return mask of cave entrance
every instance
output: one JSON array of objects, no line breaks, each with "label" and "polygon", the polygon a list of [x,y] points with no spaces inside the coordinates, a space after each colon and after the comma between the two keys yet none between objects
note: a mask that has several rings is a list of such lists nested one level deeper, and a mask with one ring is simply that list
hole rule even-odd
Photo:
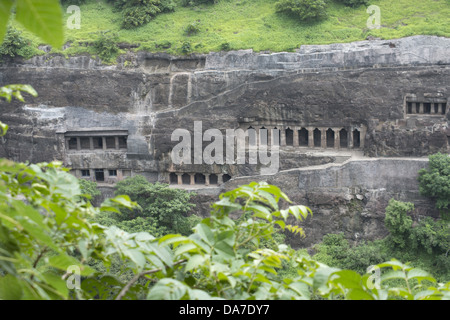
[{"label": "cave entrance", "polygon": [[293,138],[294,138],[293,134],[293,130],[289,128],[288,127],[285,131],[286,139],[286,146],[293,146]]},{"label": "cave entrance", "polygon": [[196,173],[194,177],[195,184],[205,184],[206,182],[206,178],[204,174],[200,173]]},{"label": "cave entrance", "polygon": [[171,172],[169,176],[170,184],[178,184],[178,175],[177,177],[176,173]]},{"label": "cave entrance", "polygon": [[341,129],[339,133],[340,141],[340,148],[347,148],[348,144],[348,133],[346,129]]},{"label": "cave entrance", "polygon": [[185,172],[182,176],[182,184],[187,185],[191,184],[190,183],[190,175],[186,173]]},{"label": "cave entrance", "polygon": [[96,181],[100,181],[101,182],[105,180],[104,177],[104,170],[102,169],[95,169],[95,177]]},{"label": "cave entrance", "polygon": [[68,142],[68,147],[70,150],[75,149],[77,149],[77,138],[70,138]]},{"label": "cave entrance", "polygon": [[335,135],[334,131],[330,128],[326,131],[326,144],[328,148],[332,148],[334,147],[335,139]]},{"label": "cave entrance", "polygon": [[321,131],[317,128],[313,131],[314,147],[321,147]]},{"label": "cave entrance", "polygon": [[215,174],[211,174],[209,178],[210,179],[209,184],[214,184],[214,185],[218,184],[218,176]]},{"label": "cave entrance", "polygon": [[355,148],[359,148],[360,146],[360,133],[359,131],[355,129],[353,132],[353,147]]},{"label": "cave entrance", "polygon": [[302,128],[302,129],[298,131],[299,139],[299,146],[303,147],[307,147],[308,146],[309,134],[308,130],[304,128]]}]

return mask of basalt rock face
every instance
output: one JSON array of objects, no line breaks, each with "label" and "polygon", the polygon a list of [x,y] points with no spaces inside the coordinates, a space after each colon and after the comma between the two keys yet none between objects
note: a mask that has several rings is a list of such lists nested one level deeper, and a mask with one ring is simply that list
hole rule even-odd
[{"label": "basalt rock face", "polygon": [[[281,136],[278,168],[271,176],[271,180],[292,196],[293,200],[310,205],[316,215],[305,227],[314,231],[309,241],[291,240],[298,245],[309,245],[326,233],[344,231],[352,239],[372,239],[384,234],[383,220],[384,208],[390,197],[398,197],[406,201],[414,201],[420,214],[432,211],[433,202],[418,196],[415,169],[426,166],[426,156],[436,152],[448,152],[450,141],[449,83],[450,69],[450,38],[417,36],[386,41],[380,40],[318,46],[303,46],[295,52],[264,54],[247,50],[176,57],[161,53],[129,53],[119,58],[117,65],[107,66],[88,56],[69,57],[45,55],[27,61],[13,60],[0,65],[0,85],[15,83],[30,83],[40,95],[36,98],[26,96],[26,103],[0,103],[0,119],[11,127],[0,145],[0,156],[19,161],[35,162],[61,160],[78,176],[111,185],[129,175],[144,174],[151,182],[160,181],[195,189],[191,184],[204,185],[198,190],[198,210],[205,215],[212,199],[222,191],[235,186],[237,182],[260,179],[264,165],[246,159],[245,163],[194,161],[217,137],[226,151],[226,130],[277,129]],[[191,136],[191,163],[175,164],[170,152],[182,140],[181,135],[173,135],[176,128]],[[328,165],[348,173],[358,169],[358,181],[337,179],[336,186],[313,184],[330,178]],[[385,179],[383,183],[367,170],[385,170],[370,160],[381,158],[390,165],[395,163],[395,169],[386,174],[378,172]],[[411,180],[404,184],[397,184],[406,172]],[[309,180],[304,180],[305,171],[293,175],[294,170],[314,170],[307,174]],[[195,134],[195,130],[204,134],[207,129],[214,138]]]}]

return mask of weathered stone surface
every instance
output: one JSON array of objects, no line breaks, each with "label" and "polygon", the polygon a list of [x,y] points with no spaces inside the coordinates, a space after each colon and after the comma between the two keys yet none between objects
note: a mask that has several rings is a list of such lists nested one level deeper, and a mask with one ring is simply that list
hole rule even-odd
[{"label": "weathered stone surface", "polygon": [[[152,181],[169,182],[169,172],[229,175],[234,179],[218,187],[198,188],[198,211],[205,215],[209,208],[209,204],[219,192],[245,182],[262,179],[279,186],[296,202],[311,206],[315,213],[313,219],[305,221],[306,240],[290,239],[296,246],[307,245],[320,240],[324,233],[343,231],[353,240],[373,239],[385,233],[383,221],[385,206],[391,197],[416,202],[416,216],[435,213],[429,200],[418,196],[416,177],[418,169],[426,165],[426,156],[436,152],[449,152],[450,138],[449,86],[450,66],[450,39],[441,37],[417,36],[402,39],[366,41],[318,46],[302,46],[297,52],[264,54],[247,50],[176,57],[165,54],[129,53],[119,58],[116,66],[105,66],[100,61],[87,56],[65,58],[59,55],[45,55],[26,61],[18,59],[0,65],[0,85],[15,83],[30,83],[40,95],[36,98],[26,96],[26,104],[0,102],[0,120],[11,126],[0,147],[0,156],[19,161],[36,162],[58,160],[75,169],[117,168],[131,175],[142,174]],[[341,128],[361,130],[361,147],[356,150],[345,148],[281,147],[279,173],[271,176],[261,176],[261,164],[191,164],[175,165],[171,160],[170,152],[178,142],[171,139],[172,132],[178,128],[193,132],[195,121],[201,121],[204,131],[212,128],[221,130],[268,126],[285,129],[316,128],[332,128],[336,135]],[[127,150],[83,151],[66,152],[64,132],[94,128],[100,132],[111,128],[127,131]],[[437,104],[444,112],[423,114],[424,102]],[[407,101],[417,102],[422,113],[409,113]],[[211,142],[203,141],[203,148]]]}]

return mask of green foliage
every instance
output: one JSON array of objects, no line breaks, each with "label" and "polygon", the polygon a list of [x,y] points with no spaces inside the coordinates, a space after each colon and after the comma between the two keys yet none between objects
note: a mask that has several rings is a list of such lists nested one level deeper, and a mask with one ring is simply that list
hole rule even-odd
[{"label": "green foliage", "polygon": [[315,247],[316,253],[313,258],[327,265],[344,269],[349,269],[357,272],[360,274],[365,274],[369,266],[378,264],[389,259],[388,255],[384,251],[383,244],[382,242],[360,243],[359,245],[352,247],[342,233],[338,234],[329,234],[324,236],[322,243],[316,245]]},{"label": "green foliage", "polygon": [[118,39],[118,35],[114,33],[104,32],[99,32],[96,40],[94,41],[93,46],[96,52],[101,59],[107,62],[111,61],[118,55],[119,49],[117,45]]},{"label": "green foliage", "polygon": [[[105,207],[95,208],[88,202],[80,201],[81,192],[77,179],[71,175],[57,162],[27,165],[6,160],[1,160],[0,165],[1,178],[0,187],[0,270],[5,276],[1,278],[2,291],[6,289],[14,294],[7,298],[22,299],[69,299],[69,292],[62,275],[67,272],[68,267],[74,265],[78,267],[82,275],[90,275],[95,271],[85,264],[88,258],[102,256],[103,245],[99,239],[105,228],[88,222],[88,217],[106,209]],[[131,207],[135,205],[123,196],[109,200],[105,205],[108,210],[118,210],[122,206]],[[80,252],[80,259],[73,257],[74,252]],[[14,282],[9,281],[10,277],[14,277]]]},{"label": "green foliage", "polygon": [[129,233],[146,232],[156,237],[162,236],[168,233],[167,228],[159,226],[158,222],[155,218],[151,217],[142,217],[140,216],[129,220],[125,219],[119,214],[112,212],[101,212],[92,219],[92,221],[108,227],[115,226]]},{"label": "green foliage", "polygon": [[181,0],[181,5],[186,7],[191,6],[197,6],[203,4],[213,4],[217,2],[217,0]]},{"label": "green foliage", "polygon": [[198,33],[199,31],[200,33],[200,23],[199,21],[195,21],[190,23],[186,26],[184,31],[186,35],[190,36]]},{"label": "green foliage", "polygon": [[369,4],[369,0],[335,0],[336,2],[341,3],[347,6],[352,7],[357,7],[363,5],[367,5]]},{"label": "green foliage", "polygon": [[189,211],[195,206],[189,202],[192,194],[180,189],[171,188],[166,184],[154,183],[150,183],[142,176],[138,175],[121,181],[116,184],[115,195],[123,194],[128,195],[131,199],[139,204],[142,210],[138,210],[123,212],[124,220],[130,220],[140,216],[146,218],[150,217],[158,222],[159,226],[167,228],[170,232],[181,233],[185,234],[190,233],[189,226],[186,220]]},{"label": "green foliage", "polygon": [[64,38],[62,23],[62,12],[59,0],[14,0],[10,1],[1,1],[0,6],[0,42],[6,33],[6,29],[13,7],[15,12],[14,19],[30,32],[36,35],[49,44],[58,48],[62,46]]},{"label": "green foliage", "polygon": [[389,238],[391,243],[393,247],[402,249],[406,248],[408,242],[409,232],[411,228],[412,224],[412,220],[407,214],[411,212],[414,208],[414,205],[411,203],[406,203],[392,199],[391,200],[386,208],[385,219],[385,225],[390,233]]},{"label": "green foliage", "polygon": [[[14,84],[12,85],[8,85],[1,87],[0,88],[0,96],[1,98],[5,98],[7,102],[11,101],[12,97],[14,97],[20,101],[23,102],[25,101],[23,97],[21,92],[24,92],[29,94],[35,97],[38,95],[36,91],[29,85]],[[4,131],[3,134],[5,133]]]},{"label": "green foliage", "polygon": [[116,10],[120,10],[122,13],[122,23],[121,27],[124,29],[133,29],[141,26],[146,24],[152,20],[155,16],[162,12],[170,12],[175,10],[176,5],[173,0],[162,0],[164,1],[156,0],[108,0],[108,2],[112,2]]},{"label": "green foliage", "polygon": [[[277,187],[262,183],[252,183],[222,194],[214,205],[210,216],[199,222],[190,236],[171,234],[156,238],[147,232],[130,233],[113,226],[108,227],[89,222],[88,216],[97,216],[102,212],[120,212],[118,206],[137,207],[124,196],[110,199],[99,208],[94,208],[87,202],[76,200],[82,194],[77,179],[55,163],[28,166],[4,160],[0,163],[1,172],[0,197],[0,298],[5,299],[209,299],[311,299],[315,297],[334,299],[446,299],[450,299],[450,283],[424,287],[425,282],[435,284],[435,280],[425,272],[394,261],[383,263],[377,267],[394,270],[382,274],[381,285],[393,279],[403,282],[403,286],[371,288],[368,274],[362,276],[352,271],[328,267],[281,244],[276,249],[258,248],[260,243],[271,238],[279,230],[288,230],[288,219],[303,220],[309,216],[310,210],[303,206],[292,206],[281,210],[278,205],[279,200],[290,201]],[[83,277],[77,290],[68,288],[71,267],[77,267]],[[296,277],[280,279],[277,272],[287,265],[298,273]],[[139,186],[129,182],[122,187],[133,189]],[[234,220],[229,217],[236,214],[246,218]],[[17,195],[23,196],[26,201],[16,200]],[[250,249],[248,244],[253,244],[256,249]]]},{"label": "green foliage", "polygon": [[428,169],[423,169],[419,170],[419,175],[418,179],[419,183],[419,190],[422,195],[430,197],[436,200],[436,208],[443,210],[447,210],[450,209],[450,156],[446,154],[437,153],[429,156],[429,165]]},{"label": "green foliage", "polygon": [[327,6],[326,1],[322,0],[281,0],[275,3],[275,7],[277,12],[284,13],[291,15],[303,21],[314,20],[318,20],[323,18],[327,16],[326,10]]},{"label": "green foliage", "polygon": [[30,41],[22,36],[22,32],[14,28],[9,27],[4,38],[3,42],[0,47],[0,56],[8,56],[12,57],[21,56],[26,59],[31,58],[36,51],[36,49],[30,45]]},{"label": "green foliage", "polygon": [[181,52],[184,54],[187,54],[191,52],[192,50],[192,46],[190,42],[188,41],[184,41],[182,44],[181,48]]},{"label": "green foliage", "polygon": [[84,179],[79,179],[79,183],[82,195],[86,195],[84,200],[93,200],[97,197],[101,195],[101,191],[97,188],[97,184],[96,182]]}]

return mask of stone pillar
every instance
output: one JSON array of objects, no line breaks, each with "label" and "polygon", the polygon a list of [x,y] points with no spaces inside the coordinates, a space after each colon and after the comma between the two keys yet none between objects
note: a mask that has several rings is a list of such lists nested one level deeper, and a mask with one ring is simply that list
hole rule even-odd
[{"label": "stone pillar", "polygon": [[119,137],[117,136],[115,136],[115,149],[118,150],[119,148]]},{"label": "stone pillar", "polygon": [[77,150],[81,150],[81,145],[80,138],[78,137],[76,137],[77,143]]},{"label": "stone pillar", "polygon": [[205,172],[204,176],[205,174],[205,186],[209,186],[210,184],[210,174],[206,174]]},{"label": "stone pillar", "polygon": [[293,146],[295,147],[299,147],[299,132],[300,128],[296,127],[294,127],[293,138]]},{"label": "stone pillar", "polygon": [[348,133],[348,148],[351,149],[353,148],[353,128],[350,127]]},{"label": "stone pillar", "polygon": [[334,139],[335,137],[334,144],[334,149],[340,149],[340,128],[333,128],[334,134]]},{"label": "stone pillar", "polygon": [[190,185],[195,185],[195,174],[191,173],[189,173],[190,177]]},{"label": "stone pillar", "polygon": [[182,179],[182,173],[176,173],[177,177],[177,183],[178,185],[182,185],[183,184]]},{"label": "stone pillar", "polygon": [[424,114],[424,103],[421,102],[420,104],[419,111],[420,114]]},{"label": "stone pillar", "polygon": [[417,113],[416,109],[417,111],[416,106],[416,102],[415,102],[413,103],[412,104],[412,114],[416,114]]},{"label": "stone pillar", "polygon": [[106,150],[106,137],[102,137],[102,142],[103,150]]},{"label": "stone pillar", "polygon": [[284,127],[280,127],[280,146],[286,146],[286,132]]},{"label": "stone pillar", "polygon": [[437,113],[435,111],[435,103],[431,103],[431,112],[429,113],[433,114]]},{"label": "stone pillar", "polygon": [[321,148],[326,148],[327,146],[327,140],[326,133],[327,129],[322,128],[320,129],[321,133]]},{"label": "stone pillar", "polygon": [[223,184],[223,174],[217,174],[218,178],[218,182],[217,183],[218,185]]},{"label": "stone pillar", "polygon": [[267,146],[273,145],[272,144],[272,138],[273,134],[272,130],[275,128],[272,127],[268,127],[266,128],[267,130]]},{"label": "stone pillar", "polygon": [[249,135],[249,149],[254,148],[252,149],[256,149],[259,145],[259,128],[255,128],[253,129],[254,131],[254,142],[253,146],[251,143],[252,142],[251,140]]},{"label": "stone pillar", "polygon": [[314,148],[314,128],[310,127],[306,128],[308,131],[308,147],[310,148]]},{"label": "stone pillar", "polygon": [[95,149],[94,148],[93,137],[89,137],[90,149],[91,150]]},{"label": "stone pillar", "polygon": [[365,143],[366,128],[362,127],[360,131],[360,148],[363,149],[365,144]]},{"label": "stone pillar", "polygon": [[104,182],[109,183],[109,169],[105,168],[107,169],[104,169]]}]

